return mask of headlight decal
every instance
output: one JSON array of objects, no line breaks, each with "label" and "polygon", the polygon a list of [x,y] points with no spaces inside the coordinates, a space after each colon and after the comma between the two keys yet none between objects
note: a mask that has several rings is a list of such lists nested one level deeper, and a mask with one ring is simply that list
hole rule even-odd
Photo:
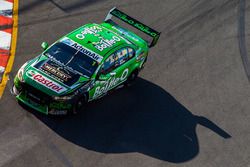
[{"label": "headlight decal", "polygon": [[22,82],[24,82],[23,76],[24,72],[24,70],[26,66],[28,63],[27,61],[26,63],[24,63],[18,71],[17,75],[18,79]]}]

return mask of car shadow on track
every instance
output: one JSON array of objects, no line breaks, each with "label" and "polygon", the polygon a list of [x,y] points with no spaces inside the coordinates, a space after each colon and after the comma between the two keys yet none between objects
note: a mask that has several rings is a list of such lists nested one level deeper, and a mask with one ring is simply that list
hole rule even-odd
[{"label": "car shadow on track", "polygon": [[148,81],[139,78],[135,85],[129,88],[117,90],[110,95],[89,104],[86,110],[79,115],[66,118],[53,118],[37,114],[35,115],[50,128],[59,135],[65,139],[75,144],[88,149],[104,153],[121,153],[138,152],[158,159],[176,163],[188,161],[196,156],[199,151],[199,146],[195,128],[199,124],[211,130],[223,138],[230,138],[231,136],[226,132],[209,120],[201,116],[195,116],[182,105],[173,97],[163,89],[156,85]]}]

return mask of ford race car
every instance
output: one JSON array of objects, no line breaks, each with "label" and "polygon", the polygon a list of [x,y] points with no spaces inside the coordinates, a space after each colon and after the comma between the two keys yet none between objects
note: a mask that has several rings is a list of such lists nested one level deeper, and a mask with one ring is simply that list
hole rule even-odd
[{"label": "ford race car", "polygon": [[[44,50],[42,54],[24,64],[19,70],[15,77],[12,92],[16,97],[18,101],[44,114],[61,115],[65,115],[71,113],[77,113],[86,103],[99,98],[121,85],[130,85],[136,78],[147,59],[149,48],[154,46],[160,37],[160,33],[124,13],[116,8],[112,8],[108,14],[104,22],[100,24],[87,24],[77,29],[63,37],[50,46],[44,41],[41,46]],[[114,21],[113,16],[118,20],[122,21],[146,34],[153,40],[148,41],[137,35],[133,32],[119,25]]]}]

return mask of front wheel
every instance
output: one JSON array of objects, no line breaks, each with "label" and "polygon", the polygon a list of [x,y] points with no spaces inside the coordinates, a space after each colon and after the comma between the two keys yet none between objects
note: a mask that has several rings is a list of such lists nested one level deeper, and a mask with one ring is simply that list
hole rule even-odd
[{"label": "front wheel", "polygon": [[81,112],[83,110],[84,110],[87,104],[87,97],[85,96],[81,96],[83,97],[78,98],[74,104],[73,108],[72,109],[72,114],[77,114]]}]

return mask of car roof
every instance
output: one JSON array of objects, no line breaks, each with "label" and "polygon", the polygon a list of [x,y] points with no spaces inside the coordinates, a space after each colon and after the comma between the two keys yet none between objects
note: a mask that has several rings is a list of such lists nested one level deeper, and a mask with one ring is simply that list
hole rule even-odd
[{"label": "car roof", "polygon": [[104,58],[108,56],[110,54],[106,54],[110,51],[120,46],[125,45],[123,46],[133,45],[133,44],[123,37],[119,35],[119,34],[112,31],[105,27],[98,24],[92,23],[94,24],[88,24],[81,27],[72,32],[65,36],[68,38],[88,49],[98,54]]}]

